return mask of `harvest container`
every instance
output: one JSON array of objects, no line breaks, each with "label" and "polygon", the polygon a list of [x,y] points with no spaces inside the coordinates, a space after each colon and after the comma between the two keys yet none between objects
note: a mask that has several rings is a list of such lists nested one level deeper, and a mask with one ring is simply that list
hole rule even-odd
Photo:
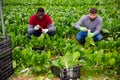
[{"label": "harvest container", "polygon": [[12,61],[12,47],[11,49],[12,45],[11,47],[11,41],[9,36],[1,35],[0,36],[0,80],[6,80],[10,77],[13,72]]},{"label": "harvest container", "polygon": [[60,78],[60,80],[75,80],[80,79],[80,74],[81,66],[79,65],[71,68],[67,68],[61,69],[59,67],[53,66],[51,68],[51,72],[56,75],[56,76]]}]

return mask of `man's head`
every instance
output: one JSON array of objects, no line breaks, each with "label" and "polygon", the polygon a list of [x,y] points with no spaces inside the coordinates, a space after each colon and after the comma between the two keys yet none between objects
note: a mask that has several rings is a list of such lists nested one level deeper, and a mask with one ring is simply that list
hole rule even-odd
[{"label": "man's head", "polygon": [[89,12],[89,16],[92,21],[95,20],[96,16],[97,18],[97,12],[99,11],[95,8],[91,8]]},{"label": "man's head", "polygon": [[43,8],[38,8],[37,11],[37,15],[39,19],[42,19],[44,15],[45,12]]}]

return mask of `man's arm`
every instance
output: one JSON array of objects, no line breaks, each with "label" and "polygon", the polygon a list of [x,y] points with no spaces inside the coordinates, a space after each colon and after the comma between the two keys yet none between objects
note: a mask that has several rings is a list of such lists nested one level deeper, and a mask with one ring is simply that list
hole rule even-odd
[{"label": "man's arm", "polygon": [[102,28],[102,18],[100,18],[98,22],[98,24],[95,31],[94,30],[94,35],[98,34],[98,32],[99,34]]},{"label": "man's arm", "polygon": [[83,24],[83,21],[85,17],[84,15],[75,25],[75,28],[79,30],[80,30],[81,25]]},{"label": "man's arm", "polygon": [[52,32],[50,31],[56,31],[56,28],[55,28],[53,23],[49,24],[49,26],[48,31]]},{"label": "man's arm", "polygon": [[33,25],[28,24],[28,33],[33,33],[35,30],[33,26]]},{"label": "man's arm", "polygon": [[35,17],[33,16],[31,16],[28,23],[28,33],[32,33],[36,30],[34,28],[35,22]]},{"label": "man's arm", "polygon": [[47,16],[48,29],[49,32],[57,30],[56,29],[54,26],[54,25],[50,16]]}]

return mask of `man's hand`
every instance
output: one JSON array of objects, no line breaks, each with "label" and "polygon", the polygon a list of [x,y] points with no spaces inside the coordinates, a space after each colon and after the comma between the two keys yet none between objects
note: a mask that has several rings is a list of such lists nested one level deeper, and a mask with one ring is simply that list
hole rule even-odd
[{"label": "man's hand", "polygon": [[83,31],[87,31],[87,28],[84,27],[80,27],[80,30]]},{"label": "man's hand", "polygon": [[95,34],[90,32],[92,30],[88,30],[88,37],[91,37],[89,38],[94,37]]},{"label": "man's hand", "polygon": [[94,37],[94,33],[89,33],[89,37]]},{"label": "man's hand", "polygon": [[46,34],[48,31],[48,29],[42,29],[42,32]]},{"label": "man's hand", "polygon": [[38,25],[37,24],[34,28],[35,30],[39,30],[40,26]]}]

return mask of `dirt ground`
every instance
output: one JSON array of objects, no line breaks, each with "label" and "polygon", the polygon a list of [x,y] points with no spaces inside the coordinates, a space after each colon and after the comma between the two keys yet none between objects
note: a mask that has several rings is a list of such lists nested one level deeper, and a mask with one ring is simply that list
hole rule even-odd
[{"label": "dirt ground", "polygon": [[[11,79],[14,80],[52,80],[47,78],[42,77],[44,78],[40,77],[36,78],[24,76],[18,76],[20,77],[15,77]],[[87,78],[82,76],[80,80],[120,80],[120,79],[111,78],[107,77],[91,77],[91,79],[89,79]],[[55,79],[51,79],[54,80],[61,80],[58,78],[53,78]],[[79,80],[79,79],[78,78],[78,80]]]},{"label": "dirt ground", "polygon": [[13,80],[34,80],[34,78],[30,77],[22,76],[18,76],[20,77],[14,77]]},{"label": "dirt ground", "polygon": [[[41,77],[37,78],[30,77],[22,76],[18,76],[20,77],[15,77],[11,80],[50,80],[52,79],[45,78],[41,78],[43,77],[39,78]],[[59,78],[55,78],[53,80],[61,80]]]}]

